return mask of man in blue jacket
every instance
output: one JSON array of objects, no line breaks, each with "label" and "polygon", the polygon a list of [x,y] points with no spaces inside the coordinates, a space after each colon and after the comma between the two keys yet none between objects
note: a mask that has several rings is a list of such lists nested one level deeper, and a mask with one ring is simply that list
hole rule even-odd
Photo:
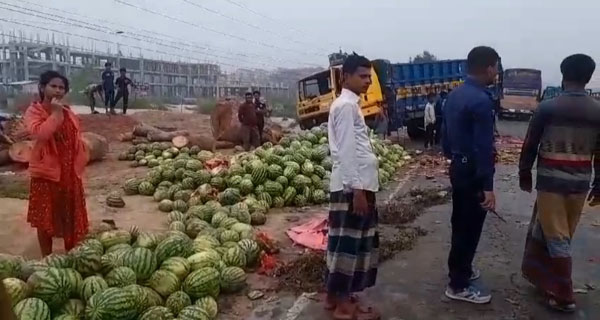
[{"label": "man in blue jacket", "polygon": [[498,73],[499,54],[491,47],[476,47],[469,54],[467,60],[468,75],[464,84],[451,92],[444,108],[444,122],[443,147],[445,156],[451,160],[450,171],[450,178],[452,186],[452,231],[451,248],[448,261],[450,282],[445,293],[451,299],[480,304],[491,302],[491,295],[483,292],[472,282],[480,277],[480,272],[473,269],[472,265],[487,212],[495,210],[495,197],[493,189],[494,171],[494,103],[492,95],[485,87],[493,83]]}]

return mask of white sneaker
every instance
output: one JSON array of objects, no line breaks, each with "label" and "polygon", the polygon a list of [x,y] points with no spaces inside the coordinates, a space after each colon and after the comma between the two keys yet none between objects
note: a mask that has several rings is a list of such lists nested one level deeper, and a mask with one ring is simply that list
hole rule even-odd
[{"label": "white sneaker", "polygon": [[463,301],[475,304],[486,304],[490,302],[492,297],[491,294],[484,294],[476,287],[472,285],[458,292],[449,287],[445,290],[445,295],[452,300]]},{"label": "white sneaker", "polygon": [[477,269],[473,268],[472,270],[472,274],[469,280],[472,281],[478,280],[481,276],[481,271]]}]

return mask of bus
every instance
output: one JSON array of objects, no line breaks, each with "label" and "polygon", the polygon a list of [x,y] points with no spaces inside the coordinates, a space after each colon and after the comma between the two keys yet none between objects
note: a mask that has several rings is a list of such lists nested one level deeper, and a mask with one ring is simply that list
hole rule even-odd
[{"label": "bus", "polygon": [[503,80],[503,87],[500,105],[499,118],[527,118],[531,116],[537,107],[541,97],[542,91],[542,75],[540,70],[520,68],[504,69]]}]

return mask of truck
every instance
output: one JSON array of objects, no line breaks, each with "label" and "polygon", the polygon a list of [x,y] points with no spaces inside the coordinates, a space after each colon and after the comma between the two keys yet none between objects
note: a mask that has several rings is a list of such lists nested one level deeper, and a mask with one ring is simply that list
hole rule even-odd
[{"label": "truck", "polygon": [[[513,119],[529,118],[533,113],[542,97],[542,75],[541,70],[520,68],[505,69],[503,80],[503,87],[500,107],[499,118],[504,119],[515,118]],[[553,91],[548,93],[555,93]]]},{"label": "truck", "polygon": [[[391,63],[387,60],[380,59],[372,61],[372,84],[367,93],[361,97],[361,110],[367,124],[372,128],[375,123],[375,117],[383,108],[387,108],[389,119],[389,130],[394,131],[406,127],[408,135],[412,139],[420,137],[424,132],[424,111],[427,95],[431,92],[437,94],[443,91],[447,92],[461,84],[466,76],[466,59],[412,63]],[[330,104],[341,94],[341,65],[344,60],[342,55],[330,55],[330,65],[329,69],[302,79],[298,83],[298,96],[297,113],[301,128],[307,129],[327,121]],[[501,86],[501,76],[493,88],[499,95]]]}]

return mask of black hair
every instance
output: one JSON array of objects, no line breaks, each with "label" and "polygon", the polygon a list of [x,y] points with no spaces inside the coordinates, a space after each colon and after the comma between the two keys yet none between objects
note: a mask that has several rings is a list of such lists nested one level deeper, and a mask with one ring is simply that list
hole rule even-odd
[{"label": "black hair", "polygon": [[496,50],[490,47],[484,46],[480,46],[472,49],[469,53],[467,59],[467,68],[469,73],[471,74],[480,72],[491,66],[495,66],[499,61],[500,57]]},{"label": "black hair", "polygon": [[256,90],[252,93],[255,94],[259,94],[260,96],[261,92],[257,90]]},{"label": "black hair", "polygon": [[62,80],[65,88],[65,93],[69,93],[69,80],[64,76],[58,72],[56,71],[51,70],[45,72],[40,75],[39,86],[38,90],[40,98],[40,102],[44,100],[44,94],[43,89],[46,85],[50,83],[50,81],[56,78],[58,78]]},{"label": "black hair", "polygon": [[427,98],[435,98],[436,94],[433,92],[431,92],[427,94]]},{"label": "black hair", "polygon": [[104,66],[106,67],[111,66],[112,66],[112,63],[110,62],[106,62]]},{"label": "black hair", "polygon": [[440,93],[441,98],[442,97],[443,98],[447,97],[448,93],[449,92],[443,91]]},{"label": "black hair", "polygon": [[343,64],[342,69],[342,73],[345,74],[353,74],[361,67],[367,68],[371,69],[371,63],[366,57],[353,53],[354,54],[348,56]]},{"label": "black hair", "polygon": [[246,91],[245,96],[250,96],[248,95],[252,96],[254,94],[251,92],[247,92]]},{"label": "black hair", "polygon": [[118,70],[121,72],[126,72],[126,68],[123,67]]},{"label": "black hair", "polygon": [[593,74],[595,70],[596,65],[594,61],[590,56],[583,54],[576,54],[569,56],[563,60],[560,66],[561,72],[563,76],[563,80],[566,81],[584,85],[590,81]]}]

